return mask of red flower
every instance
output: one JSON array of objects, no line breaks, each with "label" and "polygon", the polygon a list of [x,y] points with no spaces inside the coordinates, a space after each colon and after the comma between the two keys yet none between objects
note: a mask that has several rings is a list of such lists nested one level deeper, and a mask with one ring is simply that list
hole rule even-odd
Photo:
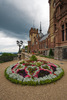
[{"label": "red flower", "polygon": [[23,65],[25,65],[24,62]]},{"label": "red flower", "polygon": [[55,72],[54,75],[56,75]]}]

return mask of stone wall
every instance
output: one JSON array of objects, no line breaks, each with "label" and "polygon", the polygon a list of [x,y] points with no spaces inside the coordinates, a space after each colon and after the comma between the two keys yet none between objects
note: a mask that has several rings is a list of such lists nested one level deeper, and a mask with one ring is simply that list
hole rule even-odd
[{"label": "stone wall", "polygon": [[62,51],[63,51],[62,47],[55,47],[54,54],[54,59],[61,60],[63,59]]},{"label": "stone wall", "polygon": [[67,59],[67,46],[64,46],[62,50],[62,53],[63,59]]}]

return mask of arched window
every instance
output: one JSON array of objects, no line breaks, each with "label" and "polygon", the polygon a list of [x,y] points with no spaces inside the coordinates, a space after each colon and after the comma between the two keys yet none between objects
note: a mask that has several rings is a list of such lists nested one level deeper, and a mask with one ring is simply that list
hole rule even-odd
[{"label": "arched window", "polygon": [[62,41],[64,41],[64,23],[62,26]]}]

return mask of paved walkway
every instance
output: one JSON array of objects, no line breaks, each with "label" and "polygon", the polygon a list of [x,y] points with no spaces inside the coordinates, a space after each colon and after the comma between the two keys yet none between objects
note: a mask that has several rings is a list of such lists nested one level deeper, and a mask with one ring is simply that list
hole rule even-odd
[{"label": "paved walkway", "polygon": [[45,85],[37,86],[23,86],[16,84],[11,83],[10,81],[5,78],[4,73],[5,69],[10,65],[16,63],[17,63],[17,61],[13,61],[0,64],[0,100],[67,100],[67,62],[65,61],[59,61],[51,59],[41,57],[37,57],[42,60],[42,59],[44,60],[51,61],[51,62],[59,64],[64,70],[65,71],[65,75],[58,81],[57,82]]}]

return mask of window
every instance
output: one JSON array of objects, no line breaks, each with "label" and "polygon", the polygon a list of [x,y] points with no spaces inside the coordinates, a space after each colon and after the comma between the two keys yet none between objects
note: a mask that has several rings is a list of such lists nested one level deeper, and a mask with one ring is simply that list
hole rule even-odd
[{"label": "window", "polygon": [[62,29],[64,29],[64,25],[62,25]]},{"label": "window", "polygon": [[62,30],[62,41],[64,41],[64,30]]},{"label": "window", "polygon": [[46,48],[46,44],[44,44],[45,49]]},{"label": "window", "polygon": [[56,23],[54,26],[56,32]]},{"label": "window", "polygon": [[64,41],[64,25],[62,25],[62,41]]}]

